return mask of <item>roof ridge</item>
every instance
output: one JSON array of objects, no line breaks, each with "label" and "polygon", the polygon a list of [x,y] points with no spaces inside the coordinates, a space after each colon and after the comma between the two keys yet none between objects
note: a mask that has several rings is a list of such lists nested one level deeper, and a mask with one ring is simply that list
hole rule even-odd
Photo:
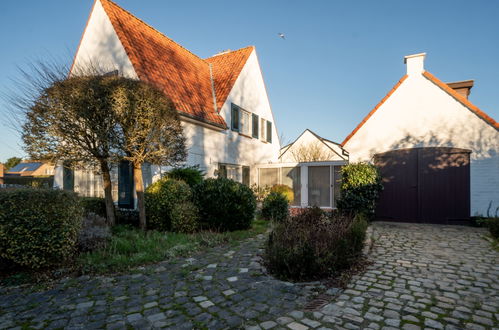
[{"label": "roof ridge", "polygon": [[248,46],[247,46],[240,48],[236,50],[232,50],[225,52],[213,55],[204,59],[205,61],[211,59],[216,58],[214,57],[229,55],[234,53],[237,52],[249,49],[249,48],[253,48],[254,50],[255,46],[254,45],[250,45]]},{"label": "roof ridge", "polygon": [[466,98],[458,93],[448,85],[429,72],[425,70],[422,75],[429,80],[442,89],[459,102],[463,105],[469,109],[482,119],[488,123],[495,128],[499,130],[499,123],[479,108],[472,103]]},{"label": "roof ridge", "polygon": [[[103,2],[107,2],[114,6],[118,7],[118,8],[139,21],[152,30],[156,33],[169,40],[196,57],[204,62],[206,62],[205,60],[194,53],[169,37],[164,34],[141,19],[134,15],[132,13],[120,6],[116,3],[110,0],[98,0],[102,3]],[[106,14],[108,14],[106,10],[104,7],[104,9],[106,12]]]}]

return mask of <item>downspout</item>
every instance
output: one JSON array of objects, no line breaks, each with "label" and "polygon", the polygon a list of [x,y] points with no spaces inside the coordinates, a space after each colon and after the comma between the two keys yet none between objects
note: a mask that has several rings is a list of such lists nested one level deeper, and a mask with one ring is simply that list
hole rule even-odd
[{"label": "downspout", "polygon": [[213,64],[209,63],[210,77],[212,93],[213,100],[215,113],[219,113],[217,107],[217,103],[215,89],[212,70],[212,65]]}]

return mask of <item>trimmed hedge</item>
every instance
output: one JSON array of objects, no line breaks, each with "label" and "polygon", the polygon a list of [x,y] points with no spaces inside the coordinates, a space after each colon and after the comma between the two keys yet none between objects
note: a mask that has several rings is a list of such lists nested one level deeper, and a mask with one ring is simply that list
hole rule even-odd
[{"label": "trimmed hedge", "polygon": [[338,271],[349,267],[361,254],[368,224],[363,216],[344,215],[337,213],[329,215],[317,207],[306,209],[298,215],[280,223],[276,224],[269,236],[265,250],[264,259],[268,270],[280,278],[296,280],[308,280],[328,277]]},{"label": "trimmed hedge", "polygon": [[210,178],[195,187],[195,201],[200,211],[201,227],[221,231],[230,231],[246,229],[250,228],[251,223],[254,218],[256,207],[256,199],[251,189],[245,185],[226,178]]},{"label": "trimmed hedge", "polygon": [[377,168],[373,165],[362,162],[357,163],[352,163],[342,167],[341,195],[337,202],[337,206],[340,211],[344,213],[358,213],[363,214],[369,218],[373,217],[375,212],[376,204],[379,194],[383,187],[381,183],[381,177]]},{"label": "trimmed hedge", "polygon": [[86,214],[93,213],[101,217],[107,218],[105,200],[104,198],[96,197],[80,197],[80,201],[84,211],[85,216]]},{"label": "trimmed hedge", "polygon": [[262,204],[262,209],[261,213],[263,218],[267,220],[273,220],[271,221],[281,222],[285,220],[289,215],[289,201],[286,196],[281,193],[277,192],[271,192],[264,200]]},{"label": "trimmed hedge", "polygon": [[198,211],[192,201],[192,192],[188,184],[183,181],[172,179],[166,177],[159,180],[147,188],[145,192],[145,203],[147,219],[147,224],[148,228],[163,231],[194,232],[197,228]]},{"label": "trimmed hedge", "polygon": [[27,189],[16,189],[0,190],[0,256],[20,266],[36,269],[62,263],[73,254],[81,225],[83,212],[79,198],[75,193],[61,190],[37,189]]},{"label": "trimmed hedge", "polygon": [[190,187],[194,187],[195,185],[200,184],[203,180],[204,176],[204,172],[200,170],[197,166],[190,166],[192,167],[175,168],[167,172],[166,176],[172,179],[181,180],[188,184]]},{"label": "trimmed hedge", "polygon": [[49,189],[53,187],[54,180],[54,176],[38,177],[33,177],[11,176],[3,176],[3,183],[9,185],[17,185],[29,187],[34,188],[44,188]]}]

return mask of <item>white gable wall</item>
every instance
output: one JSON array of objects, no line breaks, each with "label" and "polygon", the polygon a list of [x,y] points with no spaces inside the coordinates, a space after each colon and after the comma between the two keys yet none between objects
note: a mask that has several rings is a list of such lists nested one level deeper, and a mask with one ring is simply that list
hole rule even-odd
[{"label": "white gable wall", "polygon": [[343,147],[350,152],[350,161],[370,161],[374,154],[396,149],[419,147],[450,147],[463,148],[472,150],[470,167],[471,175],[471,215],[486,215],[488,206],[492,201],[492,213],[499,205],[499,131],[493,127],[418,72],[410,75],[399,87]]},{"label": "white gable wall", "polygon": [[[246,110],[272,122],[272,143],[267,143],[257,139],[244,136],[229,129],[218,131],[188,122],[183,123],[189,153],[187,164],[192,165],[198,164],[211,177],[215,175],[219,163],[223,163],[250,166],[263,163],[276,162],[279,154],[280,145],[275,123],[266,91],[256,52],[254,50],[247,60],[226,101],[220,110],[220,114],[229,126],[231,122],[231,104],[233,103]],[[251,175],[251,181],[255,182],[257,173],[253,171]]]},{"label": "white gable wall", "polygon": [[96,1],[91,14],[81,41],[74,62],[73,72],[77,73],[79,68],[86,69],[84,68],[93,67],[105,73],[116,70],[121,74],[127,77],[137,79],[138,77],[128,56],[112,25],[112,24],[103,7],[100,1]]},{"label": "white gable wall", "polygon": [[322,142],[318,137],[308,130],[306,130],[298,137],[299,138],[290,145],[287,149],[283,150],[281,155],[280,161],[286,163],[299,162],[299,159],[296,159],[295,154],[297,152],[302,148],[317,144],[322,152],[327,158],[323,160],[328,160],[332,161],[339,160],[343,160],[343,158],[339,156],[342,152],[341,148],[331,143],[326,142]]}]

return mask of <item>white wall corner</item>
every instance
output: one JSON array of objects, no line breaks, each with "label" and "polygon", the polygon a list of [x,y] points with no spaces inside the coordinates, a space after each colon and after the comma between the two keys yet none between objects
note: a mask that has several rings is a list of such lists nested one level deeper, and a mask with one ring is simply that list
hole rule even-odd
[{"label": "white wall corner", "polygon": [[404,57],[404,62],[406,65],[407,71],[407,75],[413,75],[422,74],[424,71],[424,62],[426,55],[426,53],[420,53],[418,54],[408,55]]}]

